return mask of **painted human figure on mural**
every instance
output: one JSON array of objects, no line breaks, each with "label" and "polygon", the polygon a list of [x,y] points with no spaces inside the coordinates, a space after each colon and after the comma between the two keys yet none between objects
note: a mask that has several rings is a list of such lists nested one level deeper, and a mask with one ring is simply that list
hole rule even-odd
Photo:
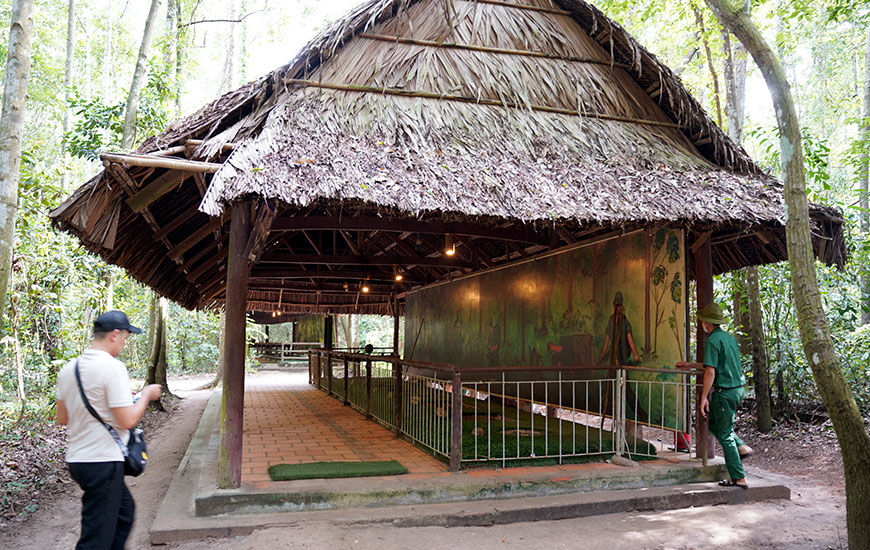
[{"label": "painted human figure on mural", "polygon": [[[631,326],[624,312],[622,292],[616,291],[613,302],[613,312],[608,321],[600,362],[611,365],[625,366],[630,365],[635,365],[640,361],[633,339]],[[609,358],[605,363],[605,359],[609,353]],[[630,354],[632,362],[628,362]]]},{"label": "painted human figure on mural", "polygon": [[[600,358],[601,363],[612,366],[630,366],[639,364],[639,358],[633,338],[631,326],[624,312],[623,297],[622,292],[616,291],[613,302],[613,312],[608,321],[603,349]],[[635,390],[635,384],[627,383],[626,388],[626,409],[629,416],[634,412],[634,418],[627,420],[626,428],[629,435],[642,436],[634,421],[641,422],[648,422],[647,412],[637,398]]]},{"label": "painted human figure on mural", "polygon": [[501,341],[501,327],[497,322],[494,326],[491,318],[490,318],[487,325],[487,360],[488,366],[499,366],[499,352]]}]

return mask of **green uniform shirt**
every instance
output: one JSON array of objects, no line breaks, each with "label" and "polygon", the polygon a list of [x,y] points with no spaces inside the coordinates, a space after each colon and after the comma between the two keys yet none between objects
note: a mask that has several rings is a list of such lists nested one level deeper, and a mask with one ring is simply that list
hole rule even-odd
[{"label": "green uniform shirt", "polygon": [[715,388],[727,388],[742,387],[745,383],[745,378],[742,372],[742,364],[737,343],[734,337],[717,326],[708,336],[705,344],[704,365],[713,367],[717,372],[713,384]]}]

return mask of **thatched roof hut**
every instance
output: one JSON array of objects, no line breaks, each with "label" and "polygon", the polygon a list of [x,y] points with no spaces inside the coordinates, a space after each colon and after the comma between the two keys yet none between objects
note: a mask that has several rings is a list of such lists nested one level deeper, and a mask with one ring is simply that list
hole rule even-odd
[{"label": "thatched roof hut", "polygon": [[[786,259],[782,183],[765,173],[715,125],[674,74],[619,26],[590,4],[575,0],[370,0],[328,28],[287,65],[224,96],[145,142],[134,155],[103,155],[105,168],[51,214],[57,226],[78,236],[85,246],[162,294],[190,308],[210,307],[224,301],[229,218],[225,204],[246,200],[255,201],[248,302],[249,310],[387,313],[397,292],[516,260],[594,236],[663,223],[686,227],[692,239],[711,238],[714,273]],[[832,209],[813,207],[815,252],[826,263],[840,265],[846,260],[840,215]],[[445,234],[456,241],[457,255],[444,258]],[[401,283],[393,279],[398,269],[406,276]]]}]

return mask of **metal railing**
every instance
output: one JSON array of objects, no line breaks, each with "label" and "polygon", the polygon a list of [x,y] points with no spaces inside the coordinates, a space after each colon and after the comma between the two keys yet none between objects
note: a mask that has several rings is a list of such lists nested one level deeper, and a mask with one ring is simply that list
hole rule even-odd
[{"label": "metal railing", "polygon": [[[434,454],[448,459],[454,471],[464,463],[496,462],[505,465],[510,461],[546,459],[559,461],[614,454],[641,457],[659,456],[675,445],[675,436],[705,425],[689,414],[696,399],[698,374],[695,370],[658,369],[638,367],[469,367],[403,360],[394,356],[318,349],[309,351],[309,367],[311,383]],[[699,439],[699,453],[706,450]]]}]

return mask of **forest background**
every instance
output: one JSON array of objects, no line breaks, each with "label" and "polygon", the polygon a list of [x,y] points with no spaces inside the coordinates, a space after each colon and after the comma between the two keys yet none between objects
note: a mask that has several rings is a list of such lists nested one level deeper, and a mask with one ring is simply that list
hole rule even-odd
[{"label": "forest background", "polygon": [[[134,325],[148,327],[153,293],[80,247],[77,240],[52,229],[47,213],[99,170],[99,153],[121,150],[124,111],[150,1],[42,0],[34,11],[33,64],[29,81],[12,270],[0,336],[0,440],[16,441],[43,430],[51,421],[57,368],[87,345],[94,316],[110,307],[127,311]],[[850,260],[844,271],[817,265],[828,321],[841,364],[864,416],[870,411],[870,314],[860,286],[868,274],[870,249],[860,197],[870,139],[863,129],[870,121],[864,98],[870,79],[870,5],[846,0],[754,0],[751,7],[754,21],[778,52],[788,71],[802,121],[810,201],[839,207],[846,219]],[[136,144],[220,95],[291,60],[305,43],[328,23],[358,4],[360,0],[163,0],[152,44],[136,124]],[[594,4],[622,25],[677,74],[717,122],[727,127],[725,82],[730,64],[738,76],[746,74],[745,148],[767,171],[779,173],[779,141],[771,98],[759,73],[701,0],[599,0]],[[789,266],[785,262],[759,268],[759,286],[767,363],[773,380],[775,412],[782,418],[794,410],[821,402],[803,352],[789,282]],[[221,317],[215,312],[191,312],[170,303],[168,327],[168,374],[216,372]],[[391,345],[392,320],[354,316],[338,321],[337,345]],[[716,297],[738,321],[746,316],[745,274],[738,272],[716,277]],[[149,360],[148,336],[132,339],[122,358],[135,376],[143,377]],[[16,488],[40,480],[3,477],[0,515],[6,516]],[[0,21],[9,22],[11,2],[0,0]],[[5,66],[7,43],[2,38],[0,60]],[[67,38],[73,36],[71,64],[67,55]],[[750,353],[745,353],[746,371],[751,376]],[[262,330],[251,325],[248,336],[255,337]],[[19,517],[28,513],[27,507],[13,512]],[[68,27],[70,6],[75,14]]]}]

